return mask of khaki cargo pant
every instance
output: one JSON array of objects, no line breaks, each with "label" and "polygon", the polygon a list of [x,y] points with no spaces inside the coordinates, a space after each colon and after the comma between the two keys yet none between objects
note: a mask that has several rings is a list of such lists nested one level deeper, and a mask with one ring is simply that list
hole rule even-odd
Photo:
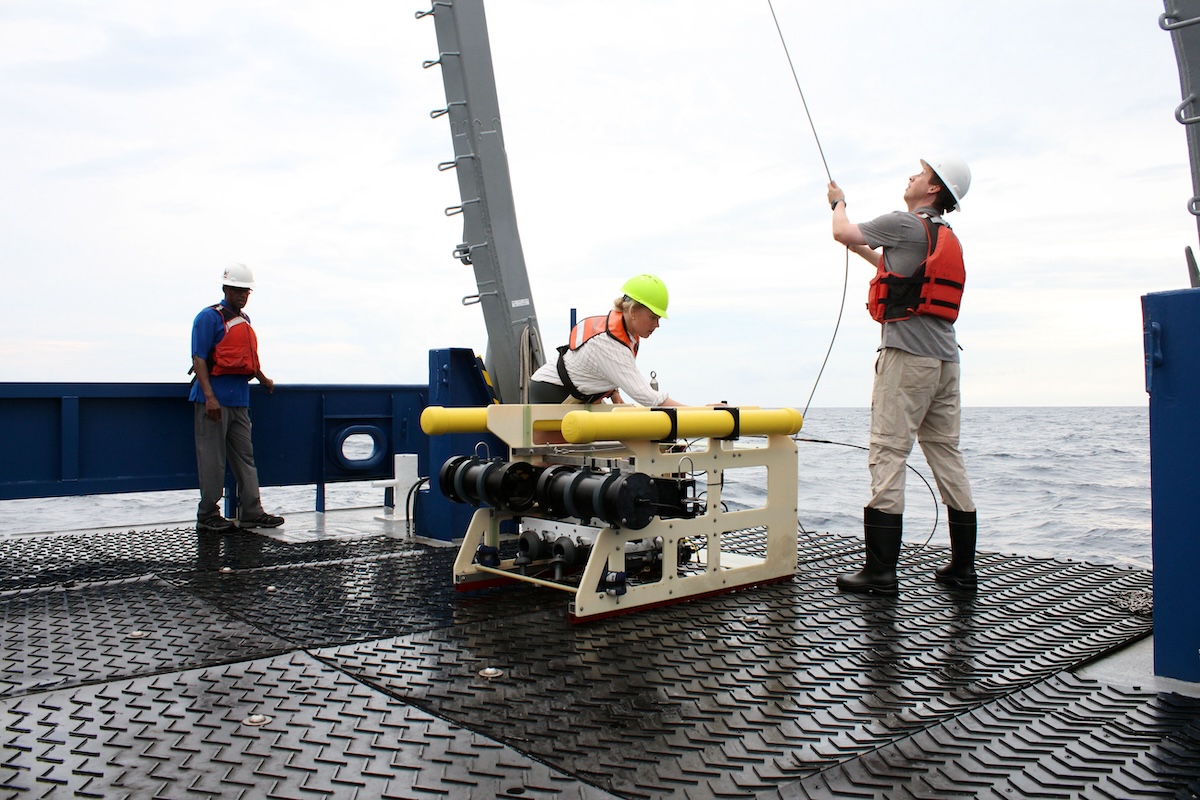
[{"label": "khaki cargo pant", "polygon": [[959,363],[915,355],[895,348],[883,348],[877,358],[872,395],[871,435],[868,459],[872,496],[868,506],[886,513],[902,514],[904,509],[906,466],[914,441],[918,441],[935,478],[943,504],[962,511],[974,511],[975,507],[959,446],[961,415]]}]

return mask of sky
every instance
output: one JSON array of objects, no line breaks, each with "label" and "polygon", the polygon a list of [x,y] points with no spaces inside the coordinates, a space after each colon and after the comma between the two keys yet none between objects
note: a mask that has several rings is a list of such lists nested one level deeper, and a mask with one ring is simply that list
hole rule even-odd
[{"label": "sky", "polygon": [[[843,3],[773,0],[816,134],[809,123],[767,0],[649,0],[633,5],[597,0],[493,0],[487,9],[504,138],[534,306],[548,351],[566,340],[570,315],[604,314],[626,278],[645,271],[661,276],[671,291],[669,318],[642,346],[639,364],[682,402],[829,407],[867,406],[879,327],[863,309],[871,268],[831,240],[826,169],[845,190],[852,222],[901,209],[903,188],[922,160],[952,153],[969,161],[974,176],[961,212],[949,217],[964,246],[969,279],[958,330],[965,406],[1145,405],[1140,296],[1187,287],[1184,247],[1197,244],[1185,130],[1174,118],[1181,87],[1170,36],[1156,24],[1163,5],[1147,0],[982,0],[933,6],[882,0]],[[461,239],[461,220],[443,212],[460,201],[455,176],[436,167],[454,156],[442,89],[434,27],[426,2],[224,2],[6,0],[0,7],[0,262],[8,301],[0,322],[0,381],[187,382],[190,323],[199,309],[220,299],[220,275],[230,260],[251,265],[259,285],[249,301],[265,372],[278,383],[425,384],[430,348],[487,346],[471,271],[450,255]]]}]

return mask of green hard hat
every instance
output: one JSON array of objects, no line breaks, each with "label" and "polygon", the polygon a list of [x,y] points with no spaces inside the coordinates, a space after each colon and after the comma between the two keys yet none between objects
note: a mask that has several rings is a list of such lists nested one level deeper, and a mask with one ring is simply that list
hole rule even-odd
[{"label": "green hard hat", "polygon": [[664,282],[656,276],[649,274],[641,274],[628,279],[622,288],[623,294],[646,307],[659,317],[665,319],[667,318],[668,292]]}]

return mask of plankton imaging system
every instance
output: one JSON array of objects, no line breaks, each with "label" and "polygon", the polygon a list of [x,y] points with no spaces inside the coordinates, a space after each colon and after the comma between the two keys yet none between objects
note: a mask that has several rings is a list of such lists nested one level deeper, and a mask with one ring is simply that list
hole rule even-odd
[{"label": "plankton imaging system", "polygon": [[[463,220],[462,240],[451,255],[474,270],[477,292],[462,301],[481,308],[488,334],[485,374],[494,405],[455,407],[453,370],[430,382],[448,400],[425,408],[420,423],[427,434],[480,434],[472,454],[460,454],[471,438],[446,439],[437,481],[441,496],[475,506],[454,567],[454,584],[465,591],[517,580],[573,593],[570,616],[579,621],[790,578],[796,570],[797,457],[793,439],[803,423],[798,410],[724,407],[644,409],[607,405],[525,405],[524,382],[543,361],[540,331],[519,236],[482,0],[439,0],[418,18],[433,18],[440,52],[422,65],[441,71],[447,105],[430,113],[449,122],[455,157],[437,166],[456,175],[462,202],[444,211]],[[768,489],[759,507],[731,509],[722,501],[722,489],[733,471],[750,471],[747,482]],[[507,458],[493,458],[485,442],[499,439],[508,451]]]},{"label": "plankton imaging system", "polygon": [[[497,404],[478,408],[428,407],[420,419],[426,434],[492,433],[510,447],[511,458],[491,458],[481,442],[474,454],[451,457],[438,470],[440,492],[452,500],[476,506],[454,565],[453,578],[457,589],[467,591],[520,581],[571,593],[570,619],[577,622],[788,579],[796,572],[797,465],[795,435],[803,421],[798,410],[721,407],[648,409],[608,405],[537,405]],[[728,509],[720,494],[731,473],[741,472],[767,492],[758,507]]]}]

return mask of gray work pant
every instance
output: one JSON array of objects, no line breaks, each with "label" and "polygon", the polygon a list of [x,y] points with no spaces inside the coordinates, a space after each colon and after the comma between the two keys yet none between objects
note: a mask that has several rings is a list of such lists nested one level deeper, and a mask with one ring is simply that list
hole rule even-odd
[{"label": "gray work pant", "polygon": [[249,410],[247,407],[221,407],[221,420],[215,422],[206,416],[204,403],[194,403],[194,425],[200,495],[197,518],[203,519],[219,512],[219,504],[223,495],[225,471],[227,461],[237,482],[240,508],[239,515],[241,519],[250,519],[263,514],[257,471],[254,461]]},{"label": "gray work pant", "polygon": [[959,363],[915,355],[895,348],[883,348],[877,358],[872,397],[871,433],[868,460],[871,477],[871,508],[893,514],[903,514],[907,460],[915,441],[919,441],[927,462],[933,472],[943,504],[962,511],[974,511],[975,507],[959,446],[961,415]]}]

